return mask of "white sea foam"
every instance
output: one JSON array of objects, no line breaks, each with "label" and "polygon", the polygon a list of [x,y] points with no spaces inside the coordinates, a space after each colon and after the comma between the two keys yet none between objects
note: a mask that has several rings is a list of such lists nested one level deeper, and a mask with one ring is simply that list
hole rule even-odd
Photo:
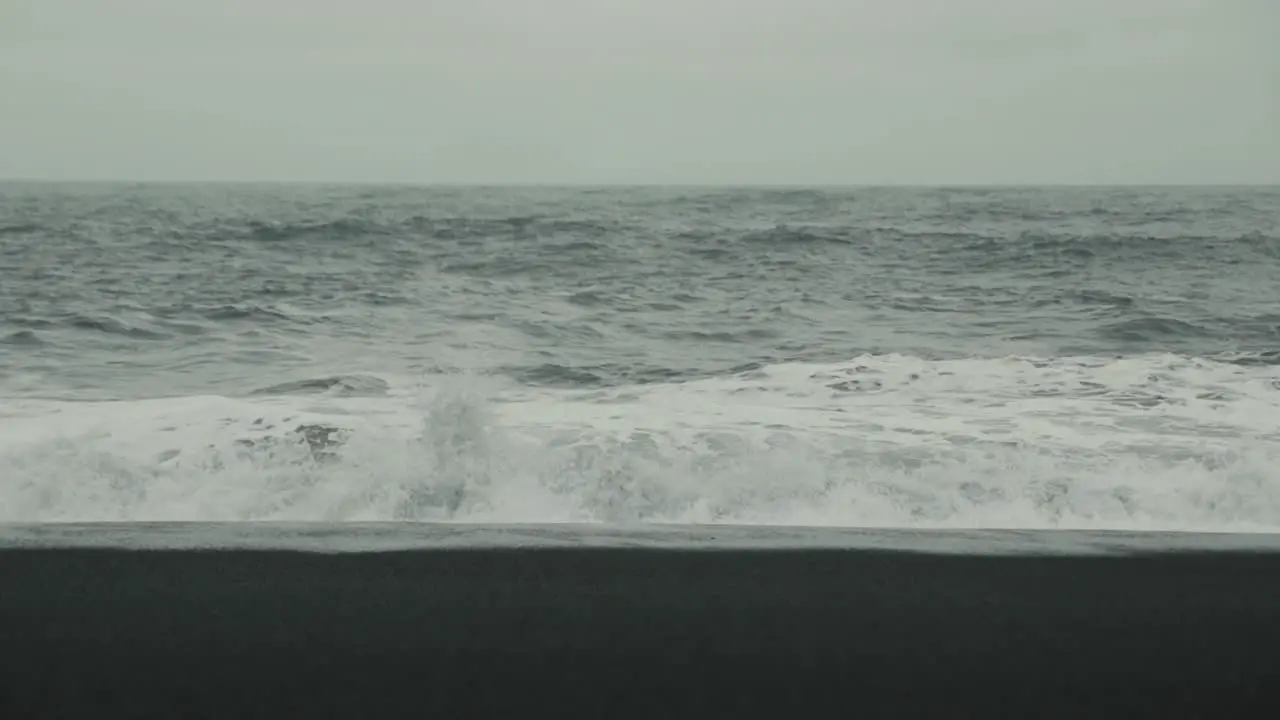
[{"label": "white sea foam", "polygon": [[[1280,377],[1276,369],[1162,355],[1122,359],[1084,358],[929,361],[905,356],[862,357],[837,365],[787,364],[692,382],[571,391],[517,387],[489,377],[437,376],[413,381],[386,377],[393,389],[385,396],[184,397],[115,402],[7,401],[0,409],[0,521],[323,521],[440,520],[464,522],[715,523],[816,526],[1274,531],[1280,529]],[[316,453],[293,430],[307,425],[341,428],[344,440]]]}]

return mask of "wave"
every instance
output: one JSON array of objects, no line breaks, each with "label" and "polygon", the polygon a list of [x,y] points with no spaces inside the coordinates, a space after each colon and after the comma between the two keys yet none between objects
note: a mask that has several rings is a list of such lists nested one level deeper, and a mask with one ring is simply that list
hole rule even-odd
[{"label": "wave", "polygon": [[31,330],[22,330],[0,337],[0,344],[15,346],[30,347],[40,347],[49,344],[44,340],[35,332]]},{"label": "wave", "polygon": [[[610,363],[584,366],[571,366],[554,363],[544,363],[536,366],[507,366],[499,368],[500,372],[522,384],[556,388],[583,388],[606,387],[631,384],[640,385],[671,382],[697,377],[686,370],[657,366],[614,364]],[[704,377],[710,373],[703,373],[699,376]]]},{"label": "wave", "polygon": [[15,235],[30,235],[37,234],[45,230],[42,226],[26,223],[19,223],[17,224],[0,224],[0,236]]},{"label": "wave", "polygon": [[[146,311],[133,308],[119,315],[104,313],[77,313],[48,316],[12,316],[7,319],[9,324],[24,328],[0,339],[0,344],[36,346],[65,341],[73,345],[87,334],[107,338],[154,343],[170,342],[183,337],[202,336],[217,332],[218,324],[242,322],[255,327],[285,324],[304,326],[327,320],[325,315],[311,316],[279,307],[243,303],[234,305],[218,305],[162,306]],[[77,337],[66,338],[68,332]]]},{"label": "wave", "polygon": [[214,321],[248,321],[255,324],[261,323],[272,324],[281,322],[301,324],[311,324],[307,318],[297,316],[280,307],[249,303],[213,305],[168,308],[165,312],[174,313],[192,312],[203,319]]},{"label": "wave", "polygon": [[1270,351],[1248,352],[1228,352],[1210,356],[1213,360],[1248,367],[1261,367],[1280,366],[1280,349]]},{"label": "wave", "polygon": [[327,393],[345,396],[375,396],[385,394],[389,388],[388,383],[380,378],[370,375],[340,375],[334,376],[319,377],[281,383],[253,390],[249,395],[290,395]]},{"label": "wave", "polygon": [[360,238],[382,229],[377,223],[351,218],[342,218],[334,220],[317,222],[276,222],[254,221],[247,223],[244,235],[249,240],[268,243],[285,242],[300,239],[321,239],[339,241],[355,238]]},{"label": "wave", "polygon": [[860,233],[857,228],[833,226],[796,226],[780,225],[771,229],[751,232],[741,236],[739,240],[744,243],[787,246],[792,245],[834,243],[845,244],[856,241]]},{"label": "wave", "polygon": [[1137,295],[1098,289],[1088,289],[1068,288],[1052,293],[1049,297],[1031,300],[1029,304],[1033,307],[1055,306],[1065,304],[1081,305],[1122,310],[1133,308],[1138,301]]},{"label": "wave", "polygon": [[416,216],[408,221],[417,229],[424,231],[429,237],[440,240],[497,239],[530,239],[563,237],[574,238],[565,249],[588,249],[597,246],[593,241],[610,237],[628,226],[616,220],[610,221],[551,216],[530,216],[523,215],[503,217],[438,217]]},{"label": "wave", "polygon": [[744,253],[758,253],[760,248],[771,248],[783,253],[817,253],[819,257],[854,255],[862,262],[883,266],[909,265],[938,277],[972,273],[1007,272],[1044,279],[1073,277],[1091,269],[1108,269],[1103,262],[1126,268],[1146,267],[1154,261],[1199,267],[1243,264],[1260,258],[1270,262],[1280,248],[1280,238],[1255,233],[1233,236],[1188,235],[1184,234],[1166,236],[1123,232],[1079,233],[983,229],[961,230],[926,225],[918,228],[834,223],[787,223],[763,229],[735,232],[725,229],[715,232],[680,229],[667,234],[667,241],[694,259],[714,261],[731,261]]},{"label": "wave", "polygon": [[1164,236],[1125,232],[1075,233],[1035,231],[964,231],[935,228],[912,230],[886,226],[839,236],[858,242],[874,241],[879,244],[916,245],[947,256],[982,256],[994,263],[1021,262],[1037,257],[1062,262],[1066,261],[1087,262],[1102,258],[1119,258],[1139,260],[1165,257],[1190,259],[1212,257],[1216,254],[1238,255],[1240,250],[1266,252],[1280,246],[1280,238],[1255,232],[1229,236],[1182,234]]},{"label": "wave", "polygon": [[368,239],[372,237],[416,238],[422,240],[445,240],[465,243],[470,240],[532,239],[566,237],[576,239],[567,246],[571,250],[575,241],[585,249],[596,245],[590,241],[610,237],[624,225],[615,220],[597,220],[545,215],[480,216],[414,215],[383,219],[355,216],[349,216],[323,221],[249,221],[240,227],[221,227],[222,235],[264,243],[323,240],[336,242]]},{"label": "wave", "polygon": [[64,321],[65,325],[77,329],[138,340],[158,341],[172,339],[171,334],[136,324],[132,324],[118,318],[107,315],[73,315]]},{"label": "wave", "polygon": [[1155,343],[1196,338],[1210,338],[1215,336],[1214,332],[1201,325],[1170,317],[1156,316],[1147,316],[1123,320],[1103,326],[1098,331],[1099,336],[1109,339],[1129,343]]},{"label": "wave", "polygon": [[8,402],[0,417],[0,521],[272,520],[790,524],[830,526],[1280,531],[1280,394],[1271,367],[1179,356],[933,360],[898,355],[859,357],[845,363],[767,365],[695,381],[574,390],[531,388],[494,379],[440,374],[421,387],[396,380],[382,393],[329,392],[346,381],[318,379],[297,393],[278,386],[244,398],[187,397],[108,403],[29,401]]}]

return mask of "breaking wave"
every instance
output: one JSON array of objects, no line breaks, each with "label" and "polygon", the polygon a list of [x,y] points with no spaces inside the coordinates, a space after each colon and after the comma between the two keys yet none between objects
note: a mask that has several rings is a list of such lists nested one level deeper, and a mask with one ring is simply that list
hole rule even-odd
[{"label": "breaking wave", "polygon": [[824,526],[1275,531],[1280,528],[1280,393],[1271,366],[1182,357],[932,360],[888,354],[857,358],[845,364],[773,364],[697,381],[572,390],[520,386],[496,377],[437,375],[422,382],[359,375],[302,380],[239,398],[202,396],[99,403],[26,400],[8,404],[0,417],[0,521],[424,521],[791,524]]}]

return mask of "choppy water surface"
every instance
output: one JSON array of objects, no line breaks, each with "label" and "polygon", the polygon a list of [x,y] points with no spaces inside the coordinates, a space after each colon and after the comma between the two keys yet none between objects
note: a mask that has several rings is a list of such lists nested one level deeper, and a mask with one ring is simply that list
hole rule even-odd
[{"label": "choppy water surface", "polygon": [[1272,530],[1280,528],[1280,189],[483,189],[268,186],[7,185],[0,185],[0,521],[186,520],[705,523],[860,526]]}]

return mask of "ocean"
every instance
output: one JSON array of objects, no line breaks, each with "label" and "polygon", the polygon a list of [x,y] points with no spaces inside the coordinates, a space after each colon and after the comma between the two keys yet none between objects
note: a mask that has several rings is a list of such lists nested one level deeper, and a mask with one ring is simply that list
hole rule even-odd
[{"label": "ocean", "polygon": [[216,184],[74,184],[0,183],[0,523],[165,521],[551,523],[619,526],[696,525],[1268,532],[1280,530],[1280,188],[485,188]]}]

